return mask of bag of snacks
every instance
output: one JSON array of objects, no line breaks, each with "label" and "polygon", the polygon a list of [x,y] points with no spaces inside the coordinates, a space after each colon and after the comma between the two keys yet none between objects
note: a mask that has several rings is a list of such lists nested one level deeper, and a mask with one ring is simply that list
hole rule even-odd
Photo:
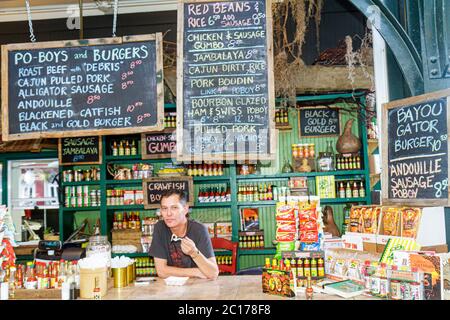
[{"label": "bag of snacks", "polygon": [[383,214],[382,218],[383,228],[383,235],[385,235],[398,236],[399,234],[398,228],[400,215],[399,208],[391,207],[386,207],[388,208],[383,208]]},{"label": "bag of snacks", "polygon": [[292,205],[280,203],[277,203],[276,214],[276,221],[294,221],[295,223],[295,209]]},{"label": "bag of snacks", "polygon": [[417,235],[418,228],[421,215],[421,209],[419,208],[410,208],[406,207],[401,209],[402,229],[401,236],[404,237],[411,238],[415,238]]},{"label": "bag of snacks", "polygon": [[378,216],[379,208],[373,207],[368,207],[366,208],[362,208],[361,213],[363,223],[362,224],[362,232],[364,233],[373,234],[377,233],[378,221]]},{"label": "bag of snacks", "polygon": [[280,233],[295,233],[296,231],[296,226],[295,222],[290,222],[292,221],[286,222],[282,221],[284,222],[278,222],[277,225],[277,234]]},{"label": "bag of snacks", "polygon": [[319,238],[318,235],[318,231],[316,230],[302,230],[301,232],[300,230],[300,235],[299,240],[302,242],[310,243],[317,242]]},{"label": "bag of snacks", "polygon": [[361,232],[362,217],[361,212],[362,208],[357,206],[352,206],[350,213],[350,224],[349,231],[352,232],[358,233]]},{"label": "bag of snacks", "polygon": [[276,236],[276,240],[279,242],[290,242],[295,241],[295,233],[277,233]]},{"label": "bag of snacks", "polygon": [[282,252],[287,251],[294,251],[295,249],[295,241],[290,241],[292,242],[278,242],[276,246],[276,253],[274,257],[276,259],[280,260],[282,257]]},{"label": "bag of snacks", "polygon": [[310,221],[312,220],[317,221],[318,217],[318,213],[316,209],[316,206],[312,204],[310,204],[299,208],[299,218],[300,222],[305,221]]}]

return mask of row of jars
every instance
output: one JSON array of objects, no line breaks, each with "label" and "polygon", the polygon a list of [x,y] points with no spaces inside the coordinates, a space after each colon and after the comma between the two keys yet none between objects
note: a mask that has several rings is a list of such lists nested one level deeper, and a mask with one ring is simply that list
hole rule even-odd
[{"label": "row of jars", "polygon": [[107,206],[126,205],[141,205],[144,203],[143,190],[133,190],[114,189],[107,190]]},{"label": "row of jars", "polygon": [[90,169],[86,169],[84,170],[80,169],[76,170],[64,170],[63,173],[63,182],[76,182],[95,181],[99,181],[100,179],[100,171],[99,169],[95,167],[91,167]]},{"label": "row of jars", "polygon": [[292,147],[292,154],[293,158],[314,158],[316,153],[315,152],[315,144],[293,144]]},{"label": "row of jars", "polygon": [[79,186],[65,187],[65,207],[69,207],[74,208],[81,207],[100,206],[101,200],[101,190],[94,187],[85,185],[86,186]]}]

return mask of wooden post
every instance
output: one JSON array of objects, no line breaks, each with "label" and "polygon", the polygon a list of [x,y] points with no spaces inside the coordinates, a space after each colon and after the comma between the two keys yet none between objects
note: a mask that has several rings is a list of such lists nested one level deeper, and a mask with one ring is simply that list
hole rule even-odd
[{"label": "wooden post", "polygon": [[84,34],[83,17],[83,0],[79,0],[79,4],[80,18],[80,39],[84,39]]}]

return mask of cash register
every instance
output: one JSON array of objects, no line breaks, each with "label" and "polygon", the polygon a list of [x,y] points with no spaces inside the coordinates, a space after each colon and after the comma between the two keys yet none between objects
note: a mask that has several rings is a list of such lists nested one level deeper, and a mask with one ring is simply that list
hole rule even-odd
[{"label": "cash register", "polygon": [[78,260],[83,258],[86,256],[85,243],[86,245],[89,239],[85,236],[89,236],[84,233],[84,230],[87,225],[87,220],[85,220],[80,227],[71,234],[67,240],[63,243],[60,241],[51,241],[43,240],[39,241],[38,246],[35,250],[34,255],[35,260],[38,261],[48,262],[53,261],[58,261],[62,259],[68,261]]}]

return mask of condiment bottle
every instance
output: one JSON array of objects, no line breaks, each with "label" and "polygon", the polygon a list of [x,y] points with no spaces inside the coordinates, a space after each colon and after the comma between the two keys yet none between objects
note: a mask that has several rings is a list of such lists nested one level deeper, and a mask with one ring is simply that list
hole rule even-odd
[{"label": "condiment bottle", "polygon": [[270,269],[270,258],[265,258],[265,267],[268,269]]},{"label": "condiment bottle", "polygon": [[304,276],[306,277],[310,277],[311,275],[310,263],[310,259],[309,258],[305,258],[304,261]]},{"label": "condiment bottle", "polygon": [[311,278],[309,275],[307,278],[307,286],[305,291],[305,295],[307,300],[312,300],[313,298],[313,289],[311,285]]},{"label": "condiment bottle", "polygon": [[324,270],[324,260],[321,258],[318,259],[317,269],[318,273],[318,277],[322,277],[326,276],[323,274],[325,273]]},{"label": "condiment bottle", "polygon": [[135,144],[135,140],[132,140],[131,151],[131,155],[137,155],[137,149]]},{"label": "condiment bottle", "polygon": [[297,261],[297,273],[298,277],[302,277],[304,276],[303,259],[299,258]]},{"label": "condiment bottle", "polygon": [[365,197],[365,191],[364,186],[362,180],[360,184],[359,195],[362,199],[363,198]]},{"label": "condiment bottle", "polygon": [[351,198],[352,196],[352,190],[350,186],[350,184],[351,183],[347,182],[346,189],[346,196],[347,198]]},{"label": "condiment bottle", "polygon": [[317,277],[318,273],[317,268],[317,262],[315,258],[312,258],[311,261],[311,277]]},{"label": "condiment bottle", "polygon": [[359,190],[357,185],[355,181],[353,184],[352,192],[352,196],[355,198],[357,198],[359,195]]}]

